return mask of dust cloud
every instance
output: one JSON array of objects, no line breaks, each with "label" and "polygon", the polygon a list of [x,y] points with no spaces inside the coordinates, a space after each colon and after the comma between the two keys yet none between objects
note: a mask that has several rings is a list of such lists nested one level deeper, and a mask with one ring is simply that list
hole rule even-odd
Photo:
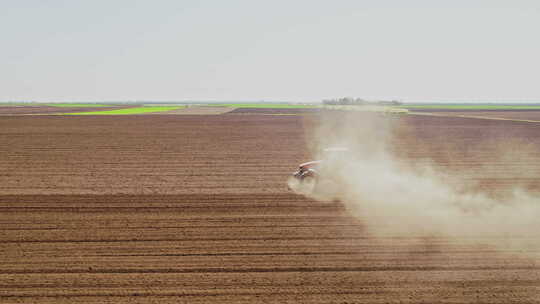
[{"label": "dust cloud", "polygon": [[398,116],[373,113],[356,113],[339,112],[322,114],[311,130],[309,145],[313,155],[323,161],[318,170],[320,175],[316,188],[306,195],[319,200],[339,199],[351,213],[361,219],[370,234],[383,237],[460,237],[471,242],[494,245],[514,250],[537,251],[540,247],[540,200],[538,196],[516,187],[511,193],[503,198],[496,198],[486,193],[475,191],[466,191],[465,179],[429,164],[408,164],[400,160],[391,147],[391,143],[396,135]]}]

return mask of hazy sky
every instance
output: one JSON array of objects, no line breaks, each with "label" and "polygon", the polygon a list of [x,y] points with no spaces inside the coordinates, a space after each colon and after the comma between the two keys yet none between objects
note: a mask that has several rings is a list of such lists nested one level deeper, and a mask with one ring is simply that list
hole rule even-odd
[{"label": "hazy sky", "polygon": [[74,101],[127,100],[271,100],[308,101],[334,97],[395,98],[407,101],[424,100],[491,100],[540,101],[540,1],[483,1],[465,0],[437,1],[285,0],[156,0],[152,1],[120,0],[0,0],[0,100]]}]

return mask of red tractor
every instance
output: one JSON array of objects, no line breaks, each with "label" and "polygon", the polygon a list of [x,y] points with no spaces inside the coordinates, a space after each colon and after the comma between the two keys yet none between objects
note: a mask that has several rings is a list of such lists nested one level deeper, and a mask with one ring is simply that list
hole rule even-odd
[{"label": "red tractor", "polygon": [[[298,170],[293,173],[288,183],[290,189],[303,194],[313,194],[316,187],[322,186],[323,188],[327,188],[328,184],[332,182],[332,178],[324,178],[321,175],[321,170],[327,173],[322,174],[325,175],[335,169],[337,165],[345,159],[349,150],[346,148],[328,148],[323,150],[322,157],[324,160],[311,161],[300,164]],[[324,180],[324,186],[320,183]]]},{"label": "red tractor", "polygon": [[297,172],[293,173],[293,177],[297,179],[298,181],[302,182],[306,179],[314,179],[316,178],[318,174],[317,170],[322,161],[318,160],[320,161],[312,161],[300,164]]},{"label": "red tractor", "polygon": [[306,195],[313,194],[315,190],[319,175],[319,171],[322,161],[312,161],[300,164],[298,170],[292,174],[288,181],[288,187],[292,190],[297,193]]}]

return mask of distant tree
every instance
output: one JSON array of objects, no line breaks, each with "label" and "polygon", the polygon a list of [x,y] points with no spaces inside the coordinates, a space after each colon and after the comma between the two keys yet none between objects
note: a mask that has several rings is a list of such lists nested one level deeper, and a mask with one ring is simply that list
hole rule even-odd
[{"label": "distant tree", "polygon": [[402,104],[402,103],[396,100],[392,100],[390,101],[378,101],[377,104],[379,105],[394,106],[398,106]]},{"label": "distant tree", "polygon": [[325,99],[321,102],[326,105],[364,105],[369,104],[369,102],[365,100],[360,98],[346,97],[341,97],[343,98]]}]

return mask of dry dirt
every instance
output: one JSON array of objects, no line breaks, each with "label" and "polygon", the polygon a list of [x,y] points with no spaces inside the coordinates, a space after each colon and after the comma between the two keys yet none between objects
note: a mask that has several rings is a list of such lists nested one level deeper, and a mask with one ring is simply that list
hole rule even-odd
[{"label": "dry dirt", "polygon": [[306,114],[310,113],[318,113],[322,110],[318,108],[237,108],[230,112],[230,114],[261,114],[284,115]]},{"label": "dry dirt", "polygon": [[533,121],[540,122],[540,111],[536,110],[501,110],[479,111],[467,110],[469,111],[445,111],[441,110],[439,111],[428,111],[432,113],[432,114],[445,116],[466,117],[471,117],[486,118],[506,120],[529,120]]},{"label": "dry dirt", "polygon": [[[459,238],[375,238],[367,233],[361,221],[349,215],[340,203],[314,201],[288,192],[285,181],[297,164],[309,159],[305,137],[315,117],[252,115],[144,115],[115,117],[22,116],[0,118],[0,285],[0,303],[207,303],[540,303],[540,259],[519,252],[476,245]],[[449,172],[465,172],[465,177],[478,184],[471,190],[487,190],[498,196],[516,182],[538,191],[540,124],[409,115],[397,118],[399,126],[393,148],[405,162],[429,162]],[[509,146],[514,147],[515,155],[501,155]]]}]

